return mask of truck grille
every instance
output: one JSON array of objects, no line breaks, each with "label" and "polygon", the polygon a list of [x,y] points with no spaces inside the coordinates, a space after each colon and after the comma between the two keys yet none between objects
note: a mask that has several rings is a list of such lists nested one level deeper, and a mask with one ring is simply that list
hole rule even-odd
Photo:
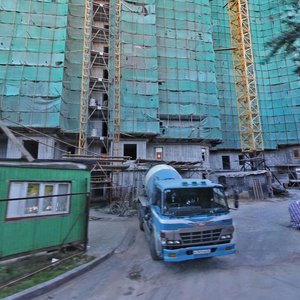
[{"label": "truck grille", "polygon": [[184,246],[185,245],[204,244],[211,243],[218,240],[220,236],[221,230],[222,229],[214,229],[216,230],[211,230],[195,232],[180,233],[180,235]]}]

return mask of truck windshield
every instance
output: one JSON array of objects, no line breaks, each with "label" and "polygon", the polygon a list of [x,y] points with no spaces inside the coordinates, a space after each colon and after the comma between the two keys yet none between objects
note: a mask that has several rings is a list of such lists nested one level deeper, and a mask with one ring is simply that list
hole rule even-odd
[{"label": "truck windshield", "polygon": [[205,214],[213,214],[228,211],[228,205],[222,188],[215,187],[213,188],[187,188],[169,189],[165,191],[164,195],[163,208],[163,212],[165,215],[184,216],[188,215]]}]

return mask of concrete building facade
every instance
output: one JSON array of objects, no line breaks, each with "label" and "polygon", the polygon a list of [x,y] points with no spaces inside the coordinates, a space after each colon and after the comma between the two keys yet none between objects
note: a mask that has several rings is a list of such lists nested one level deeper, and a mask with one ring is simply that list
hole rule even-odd
[{"label": "concrete building facade", "polygon": [[[203,170],[240,170],[243,157],[241,152],[230,37],[228,14],[224,1],[194,0],[187,1],[171,0],[118,1],[98,0],[91,1],[77,0],[38,1],[34,0],[1,1],[0,35],[2,40],[0,62],[0,118],[12,131],[24,146],[39,159],[56,159],[68,154],[78,154],[78,139],[81,124],[82,100],[87,103],[85,155],[114,155],[112,147],[119,130],[119,155],[138,159],[192,162],[198,162]],[[266,161],[268,165],[276,167],[300,164],[300,82],[290,58],[280,55],[265,63],[268,51],[267,42],[285,30],[280,20],[285,8],[281,1],[260,0],[248,0],[257,86]],[[87,4],[91,16],[90,35],[89,91],[87,99],[82,99],[83,58]],[[2,132],[0,136],[0,157],[5,158],[20,158],[21,153]]]}]

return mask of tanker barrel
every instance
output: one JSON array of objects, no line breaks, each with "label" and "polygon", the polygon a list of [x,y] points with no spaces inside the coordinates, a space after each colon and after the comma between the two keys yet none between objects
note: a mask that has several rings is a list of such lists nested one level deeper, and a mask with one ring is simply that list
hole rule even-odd
[{"label": "tanker barrel", "polygon": [[182,179],[181,175],[172,167],[168,165],[162,164],[161,165],[157,165],[151,168],[146,174],[144,184],[147,196],[148,196],[150,203],[152,199],[151,198],[152,192],[154,188],[155,182],[155,181],[160,180],[181,179]]}]

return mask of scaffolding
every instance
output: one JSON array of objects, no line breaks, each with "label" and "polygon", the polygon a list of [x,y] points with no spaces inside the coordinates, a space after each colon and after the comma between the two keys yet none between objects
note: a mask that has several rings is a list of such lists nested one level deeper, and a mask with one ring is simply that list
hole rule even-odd
[{"label": "scaffolding", "polygon": [[[79,146],[79,153],[92,152],[110,157],[119,156],[121,143],[130,140],[143,142],[143,154],[148,155],[148,145],[179,143],[202,143],[209,146],[224,142],[215,149],[226,149],[239,151],[241,142],[243,151],[276,149],[280,146],[298,145],[300,138],[299,118],[300,114],[299,79],[293,72],[294,64],[289,58],[275,57],[267,63],[262,63],[266,53],[266,43],[277,33],[284,31],[279,17],[285,8],[280,0],[230,0],[225,8],[223,0],[184,1],[180,0],[144,1],[73,0],[67,1],[12,0],[0,2],[0,105],[2,121],[9,126],[34,128],[51,133],[53,144],[57,134],[68,138],[69,145],[64,147],[58,142],[62,149]],[[214,51],[218,49],[234,48],[234,66],[230,51]],[[230,44],[229,22],[233,30],[233,48]],[[238,120],[242,122],[242,130],[238,129]],[[229,21],[228,7],[233,14]],[[6,155],[5,144],[0,151]],[[238,80],[234,82],[233,69]],[[236,102],[235,89],[240,100]],[[249,20],[251,20],[251,39],[250,34]],[[244,42],[243,48],[238,47]]]},{"label": "scaffolding", "polygon": [[107,136],[108,118],[108,76],[109,44],[109,0],[93,0],[92,25],[91,47],[90,70],[89,103],[89,125],[88,136],[89,148],[95,152],[99,151],[103,154],[108,154],[109,150],[109,144]]},{"label": "scaffolding", "polygon": [[[90,166],[91,172],[91,187],[93,198],[96,199],[100,196],[109,200],[111,199],[113,185],[112,180],[115,169],[119,170],[122,166],[122,160],[117,160],[113,157],[109,155],[109,140],[107,136],[108,121],[109,89],[108,71],[110,30],[109,27],[109,17],[110,5],[108,0],[94,0],[92,3],[91,41],[90,57],[90,66],[89,89],[88,97],[89,101],[88,122],[89,126],[87,140],[89,149],[93,155],[82,157]],[[99,155],[96,155],[99,151]]]}]

